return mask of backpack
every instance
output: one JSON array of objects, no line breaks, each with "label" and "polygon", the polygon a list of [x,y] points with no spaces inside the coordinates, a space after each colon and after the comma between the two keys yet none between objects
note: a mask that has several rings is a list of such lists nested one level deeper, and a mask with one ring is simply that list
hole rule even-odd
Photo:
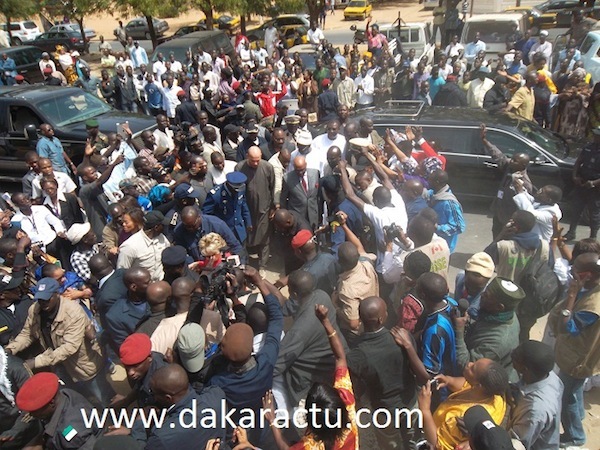
[{"label": "backpack", "polygon": [[541,261],[541,252],[542,246],[540,246],[526,265],[521,274],[518,284],[526,292],[526,297],[519,305],[517,311],[519,316],[523,316],[539,318],[547,314],[562,298],[563,288],[557,276],[547,262]]}]

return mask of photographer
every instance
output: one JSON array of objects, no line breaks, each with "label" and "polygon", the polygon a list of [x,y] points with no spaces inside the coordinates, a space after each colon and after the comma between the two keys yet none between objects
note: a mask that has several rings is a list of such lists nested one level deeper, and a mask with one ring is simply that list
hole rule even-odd
[{"label": "photographer", "polygon": [[[257,413],[262,404],[262,395],[272,387],[273,375],[273,368],[277,360],[280,344],[280,339],[283,328],[283,317],[278,299],[272,293],[268,282],[261,278],[255,268],[247,267],[243,270],[245,277],[258,287],[263,296],[268,309],[269,322],[264,346],[256,355],[252,355],[254,333],[251,327],[244,323],[237,323],[230,326],[220,344],[222,354],[229,364],[209,380],[208,385],[221,387],[224,391],[229,405],[239,411],[243,408],[250,408]],[[263,430],[256,428],[257,434],[250,438],[254,441],[261,441],[257,438]],[[234,421],[240,417],[233,416]]]}]

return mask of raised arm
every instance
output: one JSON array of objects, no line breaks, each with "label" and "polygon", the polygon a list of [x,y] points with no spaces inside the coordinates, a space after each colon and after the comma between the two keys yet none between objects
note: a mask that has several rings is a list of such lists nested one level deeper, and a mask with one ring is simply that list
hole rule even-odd
[{"label": "raised arm", "polygon": [[378,151],[377,146],[371,145],[366,148],[361,148],[361,151],[366,158],[372,166],[376,174],[379,178],[383,186],[390,190],[395,189],[387,173],[382,167],[381,163],[378,162],[373,153]]},{"label": "raised arm", "polygon": [[347,162],[341,159],[338,164],[340,171],[340,178],[342,186],[346,195],[347,199],[357,206],[361,211],[364,210],[365,202],[356,195],[351,184],[346,170]]},{"label": "raised arm", "polygon": [[330,345],[336,361],[336,369],[342,367],[347,367],[346,357],[342,342],[336,331],[328,318],[328,308],[323,305],[316,305],[315,314],[323,326],[328,336]]},{"label": "raised arm", "polygon": [[365,254],[366,251],[360,240],[352,231],[347,224],[347,214],[342,211],[338,211],[337,215],[340,225],[344,231],[346,236],[346,240],[354,245],[357,249],[360,255]]}]

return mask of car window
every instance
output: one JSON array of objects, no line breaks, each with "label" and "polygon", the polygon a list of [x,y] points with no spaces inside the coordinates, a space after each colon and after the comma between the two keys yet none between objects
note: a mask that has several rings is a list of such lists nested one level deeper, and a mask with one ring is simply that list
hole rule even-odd
[{"label": "car window", "polygon": [[98,98],[90,94],[84,92],[80,93],[69,92],[40,102],[37,106],[43,113],[45,117],[51,118],[54,125],[58,127],[78,122],[83,122],[88,119],[110,111],[111,109],[107,104]]},{"label": "car window", "polygon": [[444,152],[466,154],[476,154],[476,141],[479,131],[473,128],[445,127],[423,126],[423,137],[430,143],[434,140],[440,150]]},{"label": "car window", "polygon": [[506,156],[511,157],[516,153],[527,153],[532,160],[539,155],[539,152],[533,148],[524,144],[524,142],[507,133],[489,130],[487,133],[487,138],[490,142],[498,147]]},{"label": "car window", "polygon": [[468,30],[466,38],[466,42],[472,42],[477,32],[479,32],[481,41],[489,44],[494,43],[505,43],[508,35],[512,33],[512,25],[518,22],[514,21],[501,21],[489,20],[485,21],[471,22],[467,23]]},{"label": "car window", "polygon": [[28,64],[27,58],[26,57],[25,52],[21,51],[15,51],[17,52],[13,52],[10,56],[14,59],[16,65],[19,66],[23,66]]},{"label": "car window", "polygon": [[21,29],[20,25],[18,24],[11,24],[10,27],[11,31],[20,31]]},{"label": "car window", "polygon": [[10,106],[10,117],[11,121],[10,125],[12,132],[23,133],[24,135],[24,130],[25,126],[33,124],[38,128],[43,123],[36,113],[32,111],[29,107],[21,106]]},{"label": "car window", "polygon": [[27,29],[33,29],[37,28],[37,26],[34,22],[30,21],[27,21],[23,23],[24,28]]}]

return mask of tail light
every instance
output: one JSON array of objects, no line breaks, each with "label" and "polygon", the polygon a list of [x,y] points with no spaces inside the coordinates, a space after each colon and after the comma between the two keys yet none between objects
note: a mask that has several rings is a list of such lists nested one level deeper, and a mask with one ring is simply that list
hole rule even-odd
[{"label": "tail light", "polygon": [[76,43],[80,41],[78,40],[80,39],[73,37],[69,40],[73,43]]}]

